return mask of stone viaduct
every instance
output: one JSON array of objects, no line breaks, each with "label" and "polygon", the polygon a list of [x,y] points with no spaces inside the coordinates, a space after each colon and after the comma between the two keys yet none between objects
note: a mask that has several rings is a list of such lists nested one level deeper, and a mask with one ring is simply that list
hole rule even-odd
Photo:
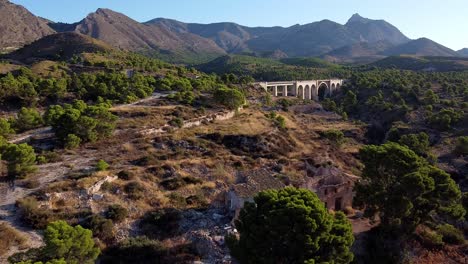
[{"label": "stone viaduct", "polygon": [[316,80],[294,81],[266,82],[261,82],[255,83],[264,88],[267,92],[271,93],[274,97],[297,97],[303,99],[307,99],[311,100],[320,101],[327,97],[329,97],[343,85],[344,80],[338,79],[331,79],[327,80]]}]

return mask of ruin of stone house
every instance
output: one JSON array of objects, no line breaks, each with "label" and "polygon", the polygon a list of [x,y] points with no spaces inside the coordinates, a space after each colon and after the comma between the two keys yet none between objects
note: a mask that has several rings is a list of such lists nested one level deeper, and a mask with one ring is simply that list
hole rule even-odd
[{"label": "ruin of stone house", "polygon": [[231,187],[227,194],[226,200],[226,205],[230,212],[234,215],[235,220],[238,216],[240,211],[243,207],[245,202],[253,202],[253,197],[259,192],[271,189],[280,189],[286,186],[279,180],[274,177],[271,172],[265,169],[256,170],[243,172],[239,172],[239,179],[241,179],[241,183],[239,183]]},{"label": "ruin of stone house", "polygon": [[308,163],[306,167],[307,172],[307,176],[301,187],[312,191],[317,194],[320,200],[324,202],[327,209],[332,210],[339,211],[352,206],[354,195],[353,189],[355,184],[359,179],[359,177],[344,172],[340,169],[330,164],[326,164],[316,167],[310,166]]},{"label": "ruin of stone house", "polygon": [[[306,168],[307,174],[301,187],[316,193],[320,200],[325,203],[327,209],[336,211],[343,210],[348,207],[352,207],[354,194],[353,190],[355,182],[360,178],[347,173],[329,163],[317,167],[309,165],[306,161]],[[265,169],[261,169],[239,173],[239,178],[242,179],[241,183],[232,186],[226,196],[225,202],[227,207],[236,220],[245,202],[253,202],[253,197],[258,193],[265,190],[274,189],[280,189],[286,187],[285,184],[273,176],[271,172]]]}]

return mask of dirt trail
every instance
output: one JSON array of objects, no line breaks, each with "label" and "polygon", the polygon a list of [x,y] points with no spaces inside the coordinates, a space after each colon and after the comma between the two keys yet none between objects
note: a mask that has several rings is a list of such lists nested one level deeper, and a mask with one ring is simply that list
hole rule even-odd
[{"label": "dirt trail", "polygon": [[[5,183],[0,184],[0,223],[3,222],[7,223],[18,230],[28,241],[28,248],[37,248],[43,245],[42,236],[39,232],[27,227],[22,224],[15,204],[17,200],[24,198],[51,183],[62,178],[72,170],[66,164],[73,164],[73,170],[87,169],[93,158],[87,157],[93,155],[87,155],[85,156],[76,154],[65,156],[63,161],[55,163],[46,164],[38,166],[38,171],[33,177],[38,180],[39,186],[34,189],[28,189],[21,187],[13,187]],[[9,252],[4,256],[0,256],[0,263],[6,263],[6,258],[19,250],[15,248],[11,248]]]}]

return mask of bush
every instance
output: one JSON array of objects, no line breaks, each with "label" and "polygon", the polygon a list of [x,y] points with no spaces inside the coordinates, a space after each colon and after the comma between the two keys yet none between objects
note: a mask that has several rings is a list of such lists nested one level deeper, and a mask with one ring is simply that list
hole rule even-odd
[{"label": "bush", "polygon": [[64,147],[67,149],[74,149],[78,147],[81,143],[81,138],[80,138],[74,134],[68,134],[65,140]]},{"label": "bush", "polygon": [[137,200],[143,198],[145,189],[144,188],[139,182],[134,181],[129,183],[125,186],[125,191],[130,199]]},{"label": "bush", "polygon": [[122,222],[128,215],[128,210],[120,205],[116,204],[112,205],[110,205],[106,213],[106,217],[111,220],[118,223],[118,222]]},{"label": "bush", "polygon": [[183,119],[182,119],[178,117],[173,119],[168,123],[171,125],[175,127],[182,128],[184,124],[184,123]]},{"label": "bush", "polygon": [[155,238],[164,238],[176,235],[179,231],[179,222],[181,218],[181,214],[179,210],[171,208],[166,209],[162,209],[157,211],[147,213],[143,218],[140,224],[141,229],[144,234],[150,237]]},{"label": "bush", "polygon": [[459,230],[453,226],[449,224],[445,224],[443,225],[439,225],[437,228],[437,232],[443,237],[443,241],[450,244],[457,244],[455,245],[463,244],[465,241],[463,233]]},{"label": "bush", "polygon": [[457,155],[468,155],[468,136],[463,136],[465,137],[460,137],[458,138],[456,146],[454,152]]},{"label": "bush", "polygon": [[132,180],[136,177],[135,176],[131,171],[123,170],[121,171],[117,174],[117,175],[119,179],[129,181],[127,180]]},{"label": "bush", "polygon": [[103,160],[99,160],[96,165],[96,170],[99,171],[104,171],[108,169],[110,167],[108,163],[107,163]]},{"label": "bush", "polygon": [[418,234],[423,244],[427,247],[442,247],[444,244],[443,237],[435,231],[432,230],[426,227],[423,227],[422,230],[418,232]]},{"label": "bush", "polygon": [[50,222],[54,221],[56,216],[47,210],[40,208],[37,200],[33,197],[28,197],[17,201],[17,205],[22,219],[26,224],[36,229],[44,229]]},{"label": "bush", "polygon": [[345,138],[344,133],[338,130],[329,130],[327,131],[322,132],[322,136],[327,139],[334,144],[338,146],[340,146],[345,142]]},{"label": "bush", "polygon": [[0,223],[0,256],[4,256],[5,253],[13,247],[19,247],[20,249],[26,244],[27,240],[25,237],[20,234],[17,230],[10,226],[5,223]]},{"label": "bush", "polygon": [[110,220],[105,218],[100,215],[92,215],[85,220],[84,226],[92,230],[94,235],[100,239],[107,242],[111,241],[114,237],[113,222]]}]

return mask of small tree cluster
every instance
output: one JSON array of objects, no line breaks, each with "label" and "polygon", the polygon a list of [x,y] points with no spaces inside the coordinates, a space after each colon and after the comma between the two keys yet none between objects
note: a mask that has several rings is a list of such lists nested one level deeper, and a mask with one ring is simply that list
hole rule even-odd
[{"label": "small tree cluster", "polygon": [[91,107],[79,99],[72,104],[66,104],[63,106],[56,105],[49,107],[44,116],[44,118],[48,124],[52,126],[56,135],[66,148],[75,148],[82,142],[93,142],[103,137],[108,136],[111,134],[115,127],[115,122],[117,118],[109,111],[109,105],[102,103]]}]

